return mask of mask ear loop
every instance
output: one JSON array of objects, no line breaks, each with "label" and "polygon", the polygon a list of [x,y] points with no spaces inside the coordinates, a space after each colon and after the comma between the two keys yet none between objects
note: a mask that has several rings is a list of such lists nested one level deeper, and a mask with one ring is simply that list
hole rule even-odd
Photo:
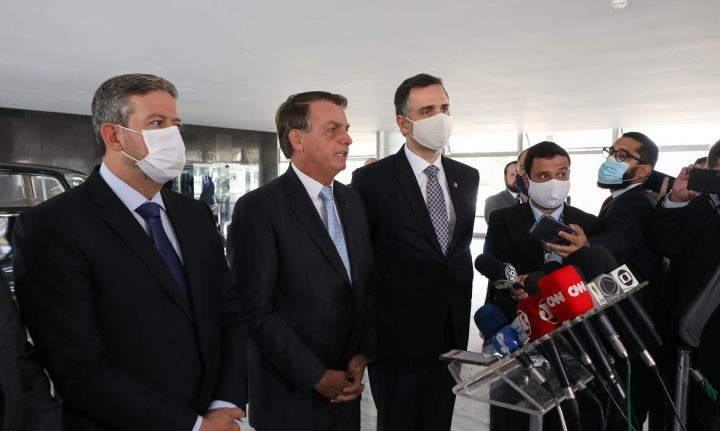
[{"label": "mask ear loop", "polygon": [[[118,124],[115,124],[115,126],[119,127],[119,128],[133,132],[138,134],[143,135],[142,132],[139,132],[135,130],[128,128]],[[139,160],[127,154],[124,150],[119,151],[128,158],[138,164]]]}]

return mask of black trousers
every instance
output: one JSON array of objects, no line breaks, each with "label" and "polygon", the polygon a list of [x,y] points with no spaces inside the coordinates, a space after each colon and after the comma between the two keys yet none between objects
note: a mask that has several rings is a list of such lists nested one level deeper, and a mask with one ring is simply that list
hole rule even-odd
[{"label": "black trousers", "polygon": [[370,384],[378,413],[378,431],[450,431],[455,399],[452,389],[455,383],[445,363],[437,359],[407,364],[402,364],[379,358],[369,369]]}]

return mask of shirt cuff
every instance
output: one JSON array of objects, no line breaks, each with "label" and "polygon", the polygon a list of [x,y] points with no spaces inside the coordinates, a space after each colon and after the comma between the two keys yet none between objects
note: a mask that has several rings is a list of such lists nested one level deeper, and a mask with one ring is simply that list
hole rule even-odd
[{"label": "shirt cuff", "polygon": [[[238,408],[235,404],[228,402],[220,400],[213,400],[208,407],[208,411],[216,409],[225,408]],[[245,422],[245,417],[240,419],[235,419],[235,421],[240,427],[241,431],[242,431],[242,427]],[[199,427],[198,430],[193,429],[193,431],[199,431]]]},{"label": "shirt cuff", "polygon": [[665,208],[680,208],[685,206],[690,202],[674,202],[669,199],[670,193],[668,193],[665,197],[663,201],[662,207]]},{"label": "shirt cuff", "polygon": [[195,424],[192,430],[193,431],[200,431],[200,429],[202,425],[203,418],[200,416],[198,416],[196,420]]}]

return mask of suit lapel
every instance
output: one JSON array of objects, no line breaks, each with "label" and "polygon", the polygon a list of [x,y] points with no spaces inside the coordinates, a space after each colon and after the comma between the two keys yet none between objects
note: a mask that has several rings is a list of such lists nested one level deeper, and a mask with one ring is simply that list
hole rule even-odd
[{"label": "suit lapel", "polygon": [[540,262],[544,262],[544,256],[545,252],[541,242],[538,240],[530,236],[529,231],[535,222],[535,216],[531,208],[529,201],[520,206],[521,210],[518,211],[519,217],[518,222],[514,225],[518,227],[517,235],[522,235],[523,238],[527,238],[530,244],[528,252],[533,254],[533,260],[537,260]]},{"label": "suit lapel", "polygon": [[436,233],[432,224],[426,202],[424,200],[418,184],[417,179],[405,154],[403,145],[398,153],[396,153],[395,162],[396,176],[407,201],[412,211],[433,247],[442,257],[443,254]]},{"label": "suit lapel", "polygon": [[[197,250],[193,250],[192,244],[197,244],[201,242],[193,240],[197,231],[193,224],[193,220],[183,216],[183,210],[178,204],[177,200],[169,193],[162,192],[163,201],[165,205],[167,214],[170,220],[180,247],[183,263],[184,270],[187,281],[191,305],[196,312],[193,316],[198,317],[197,310],[204,310],[208,309],[202,302],[204,298],[202,290],[208,279],[206,278],[208,275],[199,270],[202,266],[199,262],[199,257]],[[176,284],[174,291],[179,291]],[[180,292],[181,298],[185,297]]]},{"label": "suit lapel", "polygon": [[441,156],[446,179],[451,200],[450,204],[453,206],[455,213],[455,222],[451,242],[448,247],[448,256],[453,251],[457,244],[459,236],[458,233],[460,228],[467,225],[468,221],[466,220],[468,216],[474,217],[474,214],[470,214],[469,208],[465,205],[466,201],[463,188],[464,184],[458,173],[445,157]]},{"label": "suit lapel", "polygon": [[[338,210],[338,215],[342,224],[348,255],[351,271],[353,278],[353,285],[356,285],[357,276],[361,274],[357,266],[360,254],[356,247],[360,243],[355,240],[355,236],[357,223],[355,217],[359,209],[353,208],[346,190],[337,185],[337,181],[334,188],[335,194],[336,206]],[[352,290],[356,293],[356,288]]]},{"label": "suit lapel", "polygon": [[150,238],[144,231],[141,226],[128,209],[103,180],[96,170],[87,180],[88,185],[92,199],[100,208],[100,216],[117,235],[139,259],[155,277],[166,292],[187,315],[192,321],[193,318],[188,298],[183,295],[164,261],[156,249]]},{"label": "suit lapel", "polygon": [[[290,208],[296,215],[308,232],[310,236],[334,268],[341,274],[348,284],[350,283],[345,267],[316,208],[302,183],[293,170],[291,165],[283,176],[286,192],[290,198]],[[342,206],[337,202],[336,207]]]}]

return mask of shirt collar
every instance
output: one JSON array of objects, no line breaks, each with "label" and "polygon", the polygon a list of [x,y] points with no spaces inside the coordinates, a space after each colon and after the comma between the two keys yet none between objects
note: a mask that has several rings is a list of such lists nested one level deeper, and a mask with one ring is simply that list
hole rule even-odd
[{"label": "shirt collar", "polygon": [[513,197],[513,198],[517,199],[518,197],[518,193],[506,188],[506,191],[512,195]]},{"label": "shirt collar", "polygon": [[[143,195],[112,173],[103,162],[101,165],[99,172],[102,178],[116,195],[131,212],[134,212],[139,206],[148,201]],[[160,192],[157,192],[149,201],[156,203],[165,211],[164,203]]]},{"label": "shirt collar", "polygon": [[[552,212],[553,213],[547,214],[554,219],[559,221],[561,215],[564,209],[564,203]],[[536,222],[542,215],[546,215],[538,209],[532,204],[531,199],[528,202],[533,213]]]},{"label": "shirt collar", "polygon": [[[291,163],[290,165],[302,183],[311,198],[318,198],[321,191],[325,186],[307,175]],[[330,186],[333,191],[334,180]]]},{"label": "shirt collar", "polygon": [[642,185],[642,183],[634,183],[636,184],[632,184],[625,188],[611,191],[611,195],[613,199],[618,197],[622,194],[629,190],[638,186]]},{"label": "shirt collar", "polygon": [[424,169],[431,165],[438,167],[439,171],[444,174],[443,166],[441,160],[442,156],[438,156],[432,164],[428,162],[410,150],[406,144],[404,147],[406,158],[407,158],[416,177],[421,173],[424,173]]}]

